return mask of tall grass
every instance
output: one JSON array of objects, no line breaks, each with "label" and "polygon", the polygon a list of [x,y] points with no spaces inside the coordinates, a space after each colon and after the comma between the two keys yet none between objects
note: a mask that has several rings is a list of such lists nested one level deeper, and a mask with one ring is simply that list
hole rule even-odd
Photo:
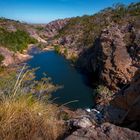
[{"label": "tall grass", "polygon": [[[63,120],[60,119],[59,114],[59,108],[55,105],[49,101],[49,99],[46,93],[45,96],[41,95],[38,96],[39,93],[40,95],[39,88],[40,87],[44,89],[40,89],[41,91],[45,89],[44,94],[46,90],[48,92],[53,88],[56,90],[55,86],[48,82],[46,78],[41,81],[42,82],[36,81],[34,81],[33,74],[31,74],[31,71],[25,71],[25,65],[19,74],[20,75],[13,78],[14,79],[18,79],[11,82],[14,84],[7,84],[7,86],[12,86],[13,88],[6,87],[11,90],[6,91],[1,93],[0,104],[0,140],[55,140],[61,138],[64,132],[65,128]],[[29,90],[25,89],[29,87],[30,88]],[[41,100],[45,98],[47,100]],[[0,89],[2,87],[2,83],[1,85]],[[39,97],[44,97],[42,98],[37,98]],[[47,81],[45,84],[45,80]]]}]

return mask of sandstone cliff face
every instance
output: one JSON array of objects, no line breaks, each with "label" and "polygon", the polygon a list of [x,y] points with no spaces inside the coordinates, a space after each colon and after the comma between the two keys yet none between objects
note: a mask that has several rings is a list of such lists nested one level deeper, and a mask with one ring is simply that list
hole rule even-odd
[{"label": "sandstone cliff face", "polygon": [[16,65],[14,64],[20,63],[26,61],[32,57],[33,56],[31,56],[27,54],[22,54],[18,52],[14,53],[16,52],[10,51],[6,48],[2,47],[0,47],[0,54],[4,56],[4,60],[2,61],[2,65],[5,66]]},{"label": "sandstone cliff face", "polygon": [[[102,80],[104,84],[108,86],[110,89],[114,89],[121,88],[129,82],[131,81],[137,69],[133,66],[136,62],[135,60],[137,59],[139,61],[136,55],[132,57],[131,53],[129,51],[128,53],[127,43],[125,42],[126,34],[130,32],[132,32],[128,30],[124,32],[124,29],[126,29],[128,25],[127,26],[122,28],[117,25],[112,25],[113,26],[109,27],[108,28],[103,30],[99,39],[99,45],[95,46],[94,52],[94,56],[95,57],[91,58],[91,65],[93,70],[99,70],[99,76],[100,80]],[[138,47],[137,43],[134,47]]]},{"label": "sandstone cliff face", "polygon": [[64,27],[66,27],[64,26],[68,23],[69,19],[68,18],[66,19],[56,20],[49,23],[45,25],[36,25],[35,27],[39,29],[38,33],[40,36],[41,37],[47,39],[45,40],[49,40],[57,35],[59,31],[60,30]]},{"label": "sandstone cliff face", "polygon": [[140,133],[130,130],[126,128],[122,128],[114,125],[113,124],[105,123],[100,126],[95,126],[93,125],[89,127],[85,128],[78,129],[77,131],[73,132],[70,136],[65,139],[66,140],[133,140],[131,139],[135,140],[139,140],[140,138]]},{"label": "sandstone cliff face", "polygon": [[120,7],[112,9],[106,9],[92,16],[86,16],[74,18],[70,19],[66,26],[59,31],[58,38],[53,42],[60,46],[60,53],[64,55],[68,59],[73,59],[73,55],[77,60],[76,66],[81,67],[85,72],[90,74],[93,80],[96,79],[100,84],[104,84],[112,90],[118,90],[120,89],[129,83],[137,70],[133,65],[139,65],[140,61],[140,39],[139,12],[140,3],[136,3],[129,6],[124,7]]},{"label": "sandstone cliff face", "polygon": [[[69,120],[68,123],[69,127],[74,129],[74,132],[67,137],[66,140],[94,140],[98,139],[103,140],[131,140],[131,139],[135,140],[139,140],[140,138],[140,133],[133,130],[135,130],[140,131],[140,79],[140,70],[138,70],[135,74],[135,75],[132,79],[130,85],[121,90],[118,94],[113,95],[113,100],[107,105],[103,105],[103,110],[99,108],[102,108],[102,104],[97,107],[99,110],[93,109],[89,112],[83,111],[82,114],[74,119]],[[119,126],[123,126],[128,127],[126,128],[122,127]],[[115,124],[110,124],[113,123]]]},{"label": "sandstone cliff face", "polygon": [[[91,109],[90,112],[87,110],[78,110],[75,112],[76,116],[74,116],[69,120],[66,123],[71,133],[68,137],[64,138],[67,140],[96,140],[100,139],[107,140],[129,140],[133,139],[134,140],[139,140],[140,138],[140,133],[130,129],[134,129],[134,125],[135,127],[137,123],[133,123],[127,128],[122,127],[112,124],[112,122],[108,120],[108,121],[104,118],[106,117],[103,111],[96,110],[95,108],[93,109]],[[113,113],[112,119],[114,120],[116,119],[116,115],[118,114],[120,118],[123,113],[123,116],[125,111],[121,112],[120,109],[119,109],[112,107],[112,115]],[[108,112],[107,108],[105,112],[108,113]],[[139,125],[138,123],[137,127]]]},{"label": "sandstone cliff face", "polygon": [[126,112],[122,119],[121,118],[122,123],[133,122],[137,122],[138,126],[140,122],[140,70],[138,70],[135,74],[134,78],[133,78],[131,83],[130,84],[126,89],[122,89],[118,94],[116,94],[114,98],[111,102],[112,105],[121,109],[125,110]]}]

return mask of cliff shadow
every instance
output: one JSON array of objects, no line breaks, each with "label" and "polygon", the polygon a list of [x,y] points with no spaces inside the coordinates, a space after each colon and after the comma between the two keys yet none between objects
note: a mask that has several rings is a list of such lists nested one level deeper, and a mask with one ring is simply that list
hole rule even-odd
[{"label": "cliff shadow", "polygon": [[98,37],[93,43],[93,45],[89,48],[83,50],[80,54],[78,59],[76,63],[76,67],[79,72],[87,76],[87,79],[86,80],[84,79],[85,82],[88,86],[95,87],[99,84],[100,80],[100,75],[103,64],[101,64],[102,62],[101,63],[102,53],[102,48],[100,46],[100,40]]}]

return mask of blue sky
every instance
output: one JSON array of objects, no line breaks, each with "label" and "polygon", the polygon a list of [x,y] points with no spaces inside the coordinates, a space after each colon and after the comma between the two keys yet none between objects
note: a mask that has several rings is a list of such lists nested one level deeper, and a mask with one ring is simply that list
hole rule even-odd
[{"label": "blue sky", "polygon": [[69,17],[81,16],[87,14],[85,15],[90,15],[95,13],[109,6],[111,6],[115,3],[121,3],[128,4],[132,2],[137,2],[140,0],[0,0],[0,17],[4,17],[17,20],[23,21],[31,23],[47,23],[53,20],[58,19]]}]

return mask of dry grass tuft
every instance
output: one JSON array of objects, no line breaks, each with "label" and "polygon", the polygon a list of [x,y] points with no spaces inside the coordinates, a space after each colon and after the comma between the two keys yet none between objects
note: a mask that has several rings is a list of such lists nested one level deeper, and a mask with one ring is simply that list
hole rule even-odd
[{"label": "dry grass tuft", "polygon": [[57,115],[58,111],[56,106],[52,104],[47,104],[47,105],[34,99],[29,96],[22,96],[17,100],[7,100],[3,102],[0,103],[0,140],[49,140],[55,140],[59,138],[64,132],[64,126],[63,121],[59,120]]},{"label": "dry grass tuft", "polygon": [[58,107],[49,101],[49,95],[52,91],[57,89],[57,86],[53,85],[48,78],[44,78],[40,81],[35,81],[34,78],[34,73],[32,73],[32,71],[27,70],[26,72],[24,69],[25,65],[17,78],[16,74],[8,75],[8,78],[4,77],[0,79],[0,140],[57,140],[64,134],[65,130],[64,122],[60,117],[60,112]]}]

